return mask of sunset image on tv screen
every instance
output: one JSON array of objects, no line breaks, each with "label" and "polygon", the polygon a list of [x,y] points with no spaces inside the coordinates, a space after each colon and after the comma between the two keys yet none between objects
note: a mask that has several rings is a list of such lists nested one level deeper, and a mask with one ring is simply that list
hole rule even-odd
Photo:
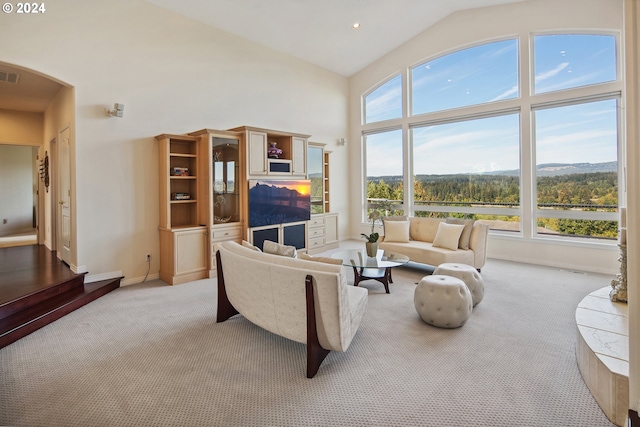
[{"label": "sunset image on tv screen", "polygon": [[250,180],[249,185],[249,227],[254,227],[310,220],[310,208],[311,202],[310,197],[311,185],[309,180]]}]

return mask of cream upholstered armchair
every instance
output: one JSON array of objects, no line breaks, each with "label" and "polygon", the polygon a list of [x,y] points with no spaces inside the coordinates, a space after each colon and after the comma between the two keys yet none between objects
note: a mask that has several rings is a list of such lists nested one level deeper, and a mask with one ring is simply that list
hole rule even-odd
[{"label": "cream upholstered armchair", "polygon": [[217,322],[223,322],[238,313],[253,323],[273,333],[307,345],[307,377],[311,378],[316,374],[323,360],[330,351],[346,352],[360,324],[366,308],[368,294],[366,289],[347,285],[346,272],[342,266],[338,265],[259,252],[234,242],[225,242],[220,245],[217,255],[218,291]]}]

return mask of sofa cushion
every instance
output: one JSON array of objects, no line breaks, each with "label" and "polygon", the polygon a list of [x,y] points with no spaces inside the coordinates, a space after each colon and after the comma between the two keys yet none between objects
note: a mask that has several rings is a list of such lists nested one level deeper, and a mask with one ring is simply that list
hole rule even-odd
[{"label": "sofa cushion", "polygon": [[470,250],[460,250],[462,249],[452,250],[433,246],[432,243],[412,240],[408,243],[385,242],[381,242],[379,247],[382,249],[400,253],[407,256],[411,261],[436,266],[446,262],[452,262],[473,265],[474,261],[474,251]]},{"label": "sofa cushion", "polygon": [[438,227],[438,230],[434,239],[433,244],[434,247],[439,247],[454,250],[458,248],[460,236],[463,231],[465,226],[461,224],[449,224],[445,222],[441,222]]},{"label": "sofa cushion", "polygon": [[459,241],[458,247],[461,249],[469,249],[469,242],[472,229],[473,225],[475,221],[470,219],[466,219],[454,218],[450,217],[446,219],[446,223],[455,224],[461,224],[465,226],[463,231],[460,236]]},{"label": "sofa cushion", "polygon": [[410,239],[427,242],[433,242],[435,238],[439,224],[445,219],[420,217],[410,217]]},{"label": "sofa cushion", "polygon": [[334,258],[318,256],[311,256],[307,254],[301,252],[298,256],[299,259],[325,263],[338,265],[342,265],[342,261],[343,260]]},{"label": "sofa cushion", "polygon": [[295,257],[297,252],[294,246],[283,245],[266,239],[263,243],[263,251],[266,253],[278,255],[291,257]]},{"label": "sofa cushion", "polygon": [[407,215],[404,215],[400,216],[385,216],[382,218],[384,222],[385,221],[408,221],[409,217]]},{"label": "sofa cushion", "polygon": [[389,221],[385,220],[384,227],[384,240],[390,242],[409,242],[410,238],[409,227],[409,221]]}]

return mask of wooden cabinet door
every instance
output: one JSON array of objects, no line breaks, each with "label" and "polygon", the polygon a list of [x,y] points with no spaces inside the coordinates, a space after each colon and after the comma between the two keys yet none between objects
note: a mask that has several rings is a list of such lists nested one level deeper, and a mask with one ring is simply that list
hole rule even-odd
[{"label": "wooden cabinet door", "polygon": [[336,214],[325,215],[325,244],[329,245],[338,244],[338,215]]},{"label": "wooden cabinet door", "polygon": [[267,134],[262,132],[248,131],[248,171],[249,175],[267,175]]},{"label": "wooden cabinet door", "polygon": [[307,139],[298,137],[292,137],[292,175],[297,176],[306,176],[307,170]]},{"label": "wooden cabinet door", "polygon": [[207,256],[208,250],[207,231],[204,227],[200,229],[196,229],[174,232],[174,237],[175,275],[189,274],[206,270],[208,262]]}]

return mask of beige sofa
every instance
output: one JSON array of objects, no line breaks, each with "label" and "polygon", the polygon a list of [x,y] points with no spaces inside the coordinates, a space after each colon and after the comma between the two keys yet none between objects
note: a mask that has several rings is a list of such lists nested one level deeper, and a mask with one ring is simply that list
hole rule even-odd
[{"label": "beige sofa", "polygon": [[367,304],[368,293],[366,289],[347,285],[346,270],[340,265],[270,254],[251,249],[234,242],[225,242],[220,245],[217,253],[218,293],[217,322],[223,322],[238,313],[253,323],[273,333],[307,345],[307,377],[312,378],[317,372],[323,360],[331,350],[343,352],[347,350],[359,326]]},{"label": "beige sofa", "polygon": [[[452,224],[458,227],[455,232],[459,231],[460,226],[467,227],[456,239],[457,244],[452,244],[454,237],[448,238],[451,242],[447,243],[445,238],[439,238],[439,242],[434,242],[438,236],[445,236],[447,230],[451,228],[445,219],[412,217],[392,217],[385,220],[385,236],[380,239],[379,248],[398,252],[408,256],[413,261],[430,265],[437,266],[443,263],[460,263],[474,266],[479,271],[484,266],[486,259],[489,226],[476,221],[452,220],[465,224]],[[402,220],[407,220],[408,236],[398,223],[407,222]],[[469,238],[464,243],[460,241]],[[440,226],[443,222],[447,226]]]}]

